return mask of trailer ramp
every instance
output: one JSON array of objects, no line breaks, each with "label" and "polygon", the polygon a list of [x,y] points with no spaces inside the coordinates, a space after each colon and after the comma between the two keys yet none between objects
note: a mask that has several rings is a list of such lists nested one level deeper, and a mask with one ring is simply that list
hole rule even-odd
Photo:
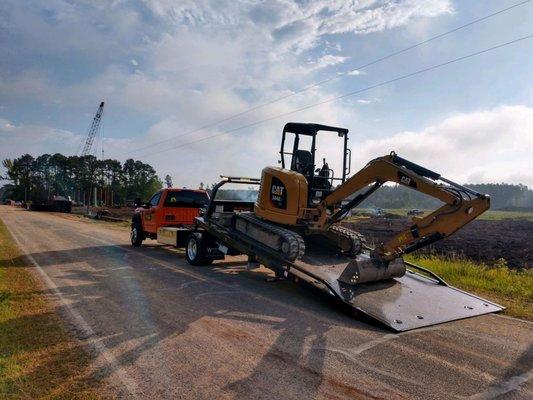
[{"label": "trailer ramp", "polygon": [[341,277],[347,266],[346,257],[340,255],[319,253],[311,254],[293,263],[289,271],[296,276],[331,294],[360,312],[380,322],[395,331],[400,332],[500,311],[504,309],[504,307],[474,295],[451,286],[434,274],[414,264],[405,262],[408,269],[404,276],[383,281],[369,283],[351,284],[346,283]]},{"label": "trailer ramp", "polygon": [[304,258],[291,262],[281,258],[279,253],[233,229],[225,227],[216,222],[198,216],[197,221],[198,225],[225,245],[238,250],[243,254],[252,255],[261,263],[278,274],[293,275],[333,296],[360,312],[380,322],[391,329],[398,332],[429,326],[460,319],[501,311],[504,307],[453,287],[431,272],[413,264],[405,262],[408,269],[404,276],[376,282],[368,283],[348,284],[346,278],[346,271],[353,259],[323,248],[308,246]]}]

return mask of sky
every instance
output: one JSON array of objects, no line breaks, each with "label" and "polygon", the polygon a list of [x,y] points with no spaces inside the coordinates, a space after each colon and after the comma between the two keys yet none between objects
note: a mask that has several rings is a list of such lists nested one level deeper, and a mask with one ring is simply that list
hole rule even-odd
[{"label": "sky", "polygon": [[[533,39],[526,40],[414,76],[290,114],[296,110],[509,41],[532,34],[533,1],[365,68],[360,66],[514,4],[521,0],[415,0],[305,1],[199,0],[195,1],[147,0],[56,0],[38,1],[3,0],[0,4],[0,159],[47,153],[78,154],[99,103],[105,101],[102,129],[105,157],[120,159],[134,158],[153,165],[161,178],[170,173],[175,186],[197,187],[200,182],[213,183],[222,175],[259,177],[263,166],[277,165],[281,131],[286,122],[312,122],[349,128],[353,173],[369,161],[392,151],[460,183],[522,183],[533,188]],[[338,167],[341,143],[335,135],[324,134],[318,147],[333,168]],[[329,81],[298,94],[301,89],[324,80]],[[95,147],[101,156],[102,142],[98,140]]]}]

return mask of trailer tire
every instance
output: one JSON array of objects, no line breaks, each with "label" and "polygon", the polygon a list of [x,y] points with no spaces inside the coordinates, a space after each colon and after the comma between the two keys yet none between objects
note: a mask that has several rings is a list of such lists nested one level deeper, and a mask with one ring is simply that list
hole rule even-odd
[{"label": "trailer tire", "polygon": [[132,223],[130,237],[132,246],[139,247],[142,243],[144,239],[144,234],[142,230],[142,225],[138,222],[137,221]]},{"label": "trailer tire", "polygon": [[206,257],[207,246],[204,239],[202,233],[195,232],[190,234],[187,240],[186,249],[185,248],[187,262],[191,265],[196,266],[208,265],[212,264],[213,260]]}]

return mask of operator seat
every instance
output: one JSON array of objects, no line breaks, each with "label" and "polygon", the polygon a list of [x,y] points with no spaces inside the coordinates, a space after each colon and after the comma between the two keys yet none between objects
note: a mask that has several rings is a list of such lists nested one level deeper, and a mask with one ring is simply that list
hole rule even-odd
[{"label": "operator seat", "polygon": [[292,161],[291,170],[298,172],[306,176],[312,176],[314,168],[313,161],[313,157],[311,152],[306,150],[296,150],[293,156]]}]

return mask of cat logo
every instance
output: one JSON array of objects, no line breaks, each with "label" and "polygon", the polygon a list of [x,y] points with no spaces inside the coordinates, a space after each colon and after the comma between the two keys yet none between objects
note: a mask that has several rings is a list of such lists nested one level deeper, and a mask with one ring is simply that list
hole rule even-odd
[{"label": "cat logo", "polygon": [[407,176],[402,176],[401,179],[401,183],[406,184],[404,185],[409,185],[411,181],[411,178]]},{"label": "cat logo", "polygon": [[405,174],[401,172],[398,172],[398,179],[399,183],[413,188],[417,188],[417,183],[412,178]]},{"label": "cat logo", "polygon": [[271,192],[273,196],[282,196],[285,188],[282,186],[273,185],[272,188],[272,192]]},{"label": "cat logo", "polygon": [[270,192],[270,199],[275,208],[286,209],[287,203],[287,198],[286,189],[282,181],[275,177],[273,177]]}]

